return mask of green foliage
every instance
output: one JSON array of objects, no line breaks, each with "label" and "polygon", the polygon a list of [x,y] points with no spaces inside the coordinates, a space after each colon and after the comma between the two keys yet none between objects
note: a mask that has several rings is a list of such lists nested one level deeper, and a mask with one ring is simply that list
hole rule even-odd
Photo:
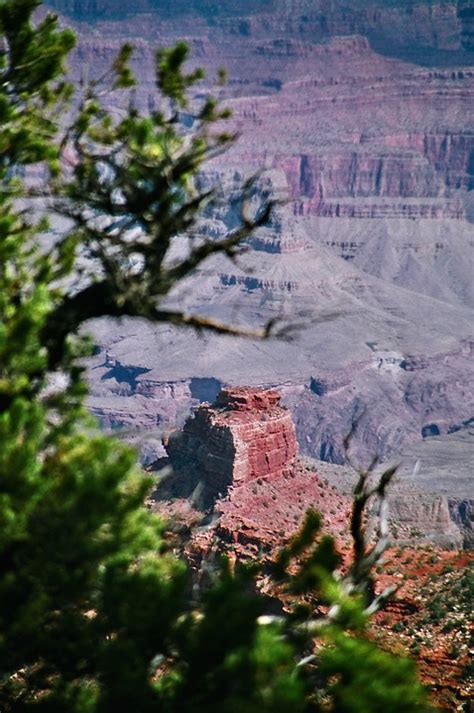
[{"label": "green foliage", "polygon": [[[340,562],[331,538],[319,538],[320,518],[311,512],[301,532],[278,557],[276,574],[296,602],[293,615],[267,620],[265,599],[256,591],[256,570],[222,564],[206,592],[194,600],[188,568],[165,547],[160,523],[142,507],[150,482],[136,467],[134,451],[97,431],[83,404],[86,391],[77,357],[87,352],[87,342],[77,339],[77,328],[90,316],[139,316],[222,330],[226,327],[160,309],[157,301],[212,252],[234,253],[256,222],[248,219],[224,241],[196,245],[185,260],[170,267],[166,259],[172,240],[195,224],[210,194],[198,192],[194,178],[203,161],[229,139],[221,134],[212,135],[209,126],[225,117],[213,100],[206,100],[197,113],[195,129],[186,135],[176,112],[187,105],[186,92],[202,75],[183,71],[187,50],[180,44],[157,55],[157,83],[165,109],[143,116],[132,106],[116,121],[97,99],[97,82],[88,88],[73,126],[61,139],[55,119],[72,93],[63,76],[64,62],[75,40],[70,31],[60,30],[53,15],[36,25],[31,20],[37,0],[0,0],[0,709],[5,712],[115,713],[119,710],[208,713],[311,711],[421,711],[423,698],[410,664],[383,653],[365,637],[367,614],[361,593],[344,588],[335,570]],[[47,223],[33,223],[25,206],[30,192],[18,177],[28,165],[40,162],[49,167],[58,208],[73,218],[73,230],[50,249],[40,247]],[[135,83],[128,64],[132,48],[124,47],[113,65],[112,86],[122,91]],[[96,271],[82,276],[86,286],[68,294],[66,280],[76,273],[78,246],[95,260]],[[311,610],[296,604],[300,595],[323,598],[333,616],[311,623]],[[60,177],[62,146],[76,152],[72,178]],[[130,257],[139,254],[139,271],[130,269]],[[306,652],[314,650],[317,641],[313,664],[305,664]],[[129,228],[140,227],[142,237],[131,239]]]},{"label": "green foliage", "polygon": [[76,41],[71,30],[58,30],[57,20],[51,15],[35,27],[31,21],[32,12],[41,5],[40,0],[17,0],[13,2],[1,1],[0,6],[0,34],[5,40],[8,50],[0,50],[0,124],[2,128],[0,136],[0,179],[4,178],[6,169],[46,160],[55,168],[59,149],[50,139],[55,135],[54,114],[60,102],[67,100],[71,94],[71,88],[64,80],[64,60]]},{"label": "green foliage", "polygon": [[368,641],[353,637],[335,629],[330,638],[330,646],[326,647],[322,655],[320,664],[322,672],[331,680],[335,677],[334,682],[329,684],[329,690],[334,702],[333,710],[339,713],[378,713],[383,710],[389,713],[405,713],[419,711],[426,711],[426,706],[423,702],[422,686],[417,682],[414,665],[409,659],[398,659],[380,649]]},{"label": "green foliage", "polygon": [[254,574],[250,569],[240,568],[233,575],[224,561],[216,577],[214,585],[204,596],[199,617],[191,616],[181,622],[177,637],[181,647],[182,659],[176,667],[172,690],[166,678],[161,685],[168,687],[169,711],[212,713],[232,713],[244,710],[249,712],[270,711],[304,710],[303,688],[291,664],[294,649],[281,637],[281,626],[259,627],[257,618],[264,612],[264,600],[254,593]]}]

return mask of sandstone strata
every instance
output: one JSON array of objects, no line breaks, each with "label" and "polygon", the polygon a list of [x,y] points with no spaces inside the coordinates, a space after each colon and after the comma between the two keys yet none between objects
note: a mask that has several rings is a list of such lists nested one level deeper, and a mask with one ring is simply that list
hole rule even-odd
[{"label": "sandstone strata", "polygon": [[[222,389],[212,405],[201,405],[185,423],[183,429],[171,436],[166,446],[173,473],[158,484],[150,507],[171,520],[193,526],[203,519],[211,524],[206,528],[193,532],[189,547],[189,555],[197,567],[200,555],[205,556],[214,540],[240,558],[252,558],[261,553],[271,556],[301,525],[309,508],[322,512],[326,531],[337,536],[341,544],[347,540],[351,498],[320,478],[314,467],[309,467],[297,458],[297,442],[290,412],[280,405],[280,395],[277,391],[247,387]],[[168,461],[162,459],[149,469],[161,471]]]},{"label": "sandstone strata", "polygon": [[208,491],[216,493],[225,493],[229,486],[242,484],[258,478],[276,478],[293,464],[297,451],[295,431],[290,412],[280,405],[280,395],[275,391],[245,388],[228,388],[220,392],[214,405],[202,404],[186,422],[182,431],[171,436],[166,448],[172,464],[179,468],[188,467],[198,471]]}]

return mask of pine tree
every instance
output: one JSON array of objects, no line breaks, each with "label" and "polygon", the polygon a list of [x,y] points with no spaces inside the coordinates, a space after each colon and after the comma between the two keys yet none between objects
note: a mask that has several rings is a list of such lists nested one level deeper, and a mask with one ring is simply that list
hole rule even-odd
[{"label": "pine tree", "polygon": [[[379,651],[364,634],[368,606],[360,587],[347,587],[333,575],[338,562],[332,540],[318,540],[319,519],[311,514],[300,535],[280,554],[274,574],[293,592],[316,591],[329,602],[335,615],[314,624],[296,604],[294,616],[275,619],[265,616],[265,601],[255,588],[256,568],[220,566],[197,602],[190,596],[187,566],[167,549],[160,523],[143,508],[143,501],[151,483],[137,467],[133,450],[98,432],[84,405],[86,389],[78,358],[90,353],[91,345],[77,330],[89,317],[129,315],[226,332],[232,328],[195,316],[160,308],[160,300],[213,251],[234,255],[243,239],[268,216],[268,205],[251,217],[243,217],[241,226],[222,241],[198,243],[179,264],[165,260],[174,237],[192,228],[212,194],[198,191],[195,178],[203,162],[232,138],[210,127],[226,118],[212,98],[199,107],[192,133],[183,132],[178,115],[186,106],[188,90],[202,75],[183,71],[188,49],[181,44],[157,54],[157,84],[166,109],[143,117],[131,103],[117,122],[99,101],[97,82],[86,89],[71,127],[63,133],[55,118],[69,112],[72,88],[65,79],[64,63],[75,42],[72,32],[61,29],[53,15],[36,24],[32,18],[40,0],[0,0],[0,699],[0,710],[5,713],[34,710],[70,713],[133,711],[231,713],[321,711],[393,711],[410,713],[427,709],[411,664]],[[73,228],[52,246],[45,247],[46,221],[33,217],[38,197],[73,220]],[[128,64],[131,49],[126,46],[117,59],[111,75],[115,91],[123,91],[134,83]],[[93,258],[94,271],[82,276],[81,288],[68,293],[71,276],[77,275],[79,251]],[[41,190],[21,178],[30,166],[40,164],[50,177]],[[73,173],[65,171],[62,155],[66,146],[75,153]],[[301,563],[297,576],[287,574],[294,557]],[[316,654],[303,658],[316,638],[320,641]],[[131,227],[140,227],[140,237],[130,241]]]}]

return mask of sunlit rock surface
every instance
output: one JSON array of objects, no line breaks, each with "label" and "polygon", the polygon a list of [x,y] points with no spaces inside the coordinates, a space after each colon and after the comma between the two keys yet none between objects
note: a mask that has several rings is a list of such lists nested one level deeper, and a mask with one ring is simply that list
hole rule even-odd
[{"label": "sunlit rock surface", "polygon": [[215,493],[227,491],[228,487],[260,478],[276,478],[292,465],[297,453],[296,435],[290,412],[280,405],[280,395],[274,391],[246,388],[229,388],[220,392],[214,405],[201,405],[185,423],[182,431],[170,437],[166,449],[172,464],[181,467],[188,462],[191,467],[199,469],[206,487]]}]

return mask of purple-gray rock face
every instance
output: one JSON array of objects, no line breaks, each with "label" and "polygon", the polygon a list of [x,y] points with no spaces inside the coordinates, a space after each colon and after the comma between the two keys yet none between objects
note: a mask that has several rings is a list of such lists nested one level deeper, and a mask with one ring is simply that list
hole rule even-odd
[{"label": "purple-gray rock face", "polygon": [[387,3],[382,0],[341,0],[330,3],[324,0],[253,0],[249,2],[222,0],[218,3],[208,0],[200,0],[199,4],[191,0],[176,0],[171,4],[166,0],[136,0],[131,8],[128,0],[49,0],[50,6],[75,18],[102,19],[124,19],[137,13],[154,14],[168,19],[195,16],[223,23],[238,37],[245,37],[264,31],[291,33],[314,42],[335,34],[371,34],[377,41],[396,46],[409,46],[418,45],[440,49],[456,49],[462,46],[472,48],[472,33],[473,11],[472,0],[430,1],[425,0],[411,1],[403,0]]},{"label": "purple-gray rock face", "polygon": [[[191,407],[214,398],[223,385],[278,386],[294,416],[301,452],[340,464],[344,458],[342,441],[353,420],[362,416],[354,443],[355,455],[362,462],[375,452],[387,458],[407,449],[466,429],[474,413],[473,360],[474,102],[473,3],[468,0],[431,2],[280,0],[217,3],[219,12],[210,14],[210,4],[183,0],[174,4],[139,0],[134,4],[96,0],[56,0],[57,9],[75,16],[80,42],[71,64],[73,73],[103,71],[123,41],[134,41],[140,84],[135,100],[146,110],[153,90],[153,48],[184,36],[191,46],[194,61],[214,75],[217,67],[227,66],[230,80],[223,96],[234,112],[233,125],[241,137],[230,153],[207,167],[202,183],[222,185],[231,197],[248,174],[264,166],[266,186],[288,201],[251,240],[251,249],[237,265],[224,260],[211,261],[169,300],[219,318],[254,326],[272,318],[300,326],[287,341],[254,342],[176,332],[168,327],[125,322],[93,325],[99,352],[90,365],[91,407],[106,426],[123,428],[140,445],[145,462],[162,455],[161,432],[183,424]],[[442,487],[431,460],[422,488],[427,497],[444,497],[435,520],[464,518],[466,491],[453,484],[469,455],[457,442],[451,445],[460,460],[446,458]],[[235,222],[232,201],[198,226],[204,236],[216,238]]]}]

